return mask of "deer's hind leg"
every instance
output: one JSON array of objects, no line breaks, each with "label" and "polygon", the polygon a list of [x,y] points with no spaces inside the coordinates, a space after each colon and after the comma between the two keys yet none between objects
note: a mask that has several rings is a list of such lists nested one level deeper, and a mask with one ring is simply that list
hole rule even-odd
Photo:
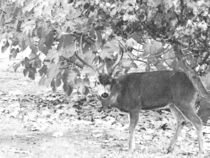
[{"label": "deer's hind leg", "polygon": [[194,102],[190,102],[192,103],[186,103],[176,104],[176,108],[180,111],[187,120],[189,120],[196,129],[197,134],[198,138],[199,148],[199,152],[202,153],[204,152],[203,145],[203,136],[202,129],[203,127],[202,122],[198,115],[196,114]]},{"label": "deer's hind leg", "polygon": [[180,133],[182,128],[185,121],[185,119],[182,113],[178,110],[174,104],[170,104],[172,105],[169,105],[171,112],[175,118],[177,122],[176,125],[175,134],[174,132],[173,138],[172,138],[168,148],[167,151],[167,153],[172,152],[175,144]]}]

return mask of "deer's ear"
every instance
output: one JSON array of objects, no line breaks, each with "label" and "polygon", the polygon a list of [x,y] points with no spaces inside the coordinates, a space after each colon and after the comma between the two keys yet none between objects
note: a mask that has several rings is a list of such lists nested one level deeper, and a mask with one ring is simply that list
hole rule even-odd
[{"label": "deer's ear", "polygon": [[100,83],[102,83],[103,77],[101,74],[99,74],[98,79]]},{"label": "deer's ear", "polygon": [[120,83],[118,79],[112,78],[111,77],[110,82],[112,86],[114,85],[118,87],[120,86]]}]

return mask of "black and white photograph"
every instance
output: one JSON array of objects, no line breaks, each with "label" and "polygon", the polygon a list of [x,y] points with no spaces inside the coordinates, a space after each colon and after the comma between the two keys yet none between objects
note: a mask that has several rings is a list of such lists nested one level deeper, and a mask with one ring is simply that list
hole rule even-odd
[{"label": "black and white photograph", "polygon": [[0,158],[210,158],[210,0],[0,0]]}]

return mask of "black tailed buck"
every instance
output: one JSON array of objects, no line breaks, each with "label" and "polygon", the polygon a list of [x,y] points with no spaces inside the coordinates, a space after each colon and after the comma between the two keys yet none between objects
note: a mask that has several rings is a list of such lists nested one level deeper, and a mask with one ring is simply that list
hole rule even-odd
[{"label": "black tailed buck", "polygon": [[[108,105],[116,107],[122,111],[126,112],[130,115],[129,138],[129,150],[133,151],[135,145],[134,136],[134,131],[139,119],[139,112],[142,110],[150,110],[154,109],[161,108],[168,106],[176,118],[177,122],[175,133],[171,141],[167,150],[168,152],[172,151],[175,143],[183,125],[184,120],[190,121],[195,128],[197,132],[200,153],[204,152],[203,151],[202,128],[202,121],[196,113],[195,104],[198,94],[192,82],[184,72],[176,71],[155,71],[151,72],[131,73],[115,78],[112,75],[113,70],[118,64],[121,58],[123,53],[120,54],[117,60],[108,73],[99,74],[99,82],[108,90],[101,95],[102,105],[106,106]],[[123,51],[121,46],[119,51]],[[86,65],[91,66],[83,61]]]}]

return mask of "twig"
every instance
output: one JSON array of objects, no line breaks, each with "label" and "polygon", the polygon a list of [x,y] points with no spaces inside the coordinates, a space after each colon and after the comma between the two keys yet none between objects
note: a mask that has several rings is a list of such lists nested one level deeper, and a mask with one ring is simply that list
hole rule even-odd
[{"label": "twig", "polygon": [[1,7],[0,10],[1,11],[5,14],[7,14],[6,10],[5,12]]}]

